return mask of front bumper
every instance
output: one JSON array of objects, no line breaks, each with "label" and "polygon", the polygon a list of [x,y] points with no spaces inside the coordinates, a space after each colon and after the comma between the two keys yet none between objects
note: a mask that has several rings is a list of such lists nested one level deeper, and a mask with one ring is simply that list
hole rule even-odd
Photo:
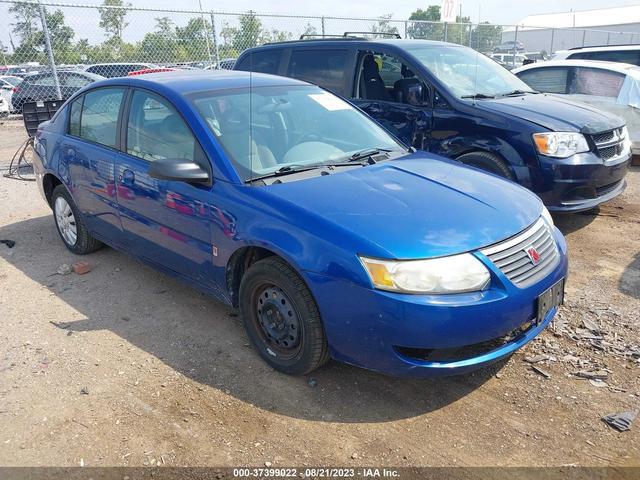
[{"label": "front bumper", "polygon": [[[459,374],[485,366],[509,355],[537,336],[551,321],[557,310],[553,308],[542,321],[535,325],[537,296],[567,274],[566,242],[558,230],[554,228],[554,236],[560,255],[560,262],[544,279],[527,288],[517,288],[491,263],[487,264],[492,276],[491,288],[482,292],[451,295],[412,295],[387,292],[363,287],[322,275],[307,272],[306,277],[320,308],[332,356],[337,360],[395,376],[429,377]],[[491,342],[519,329],[525,325],[530,325],[521,334],[492,348],[453,360],[433,361],[408,355],[406,351],[423,351],[464,350],[468,346],[470,353],[476,345]]]},{"label": "front bumper", "polygon": [[541,198],[550,211],[559,212],[576,212],[591,209],[614,198],[623,192],[626,187],[625,177],[631,160],[631,154],[611,162],[605,162],[591,151],[575,155],[567,159],[555,159],[543,156],[539,156],[543,177],[543,188],[536,192]]}]

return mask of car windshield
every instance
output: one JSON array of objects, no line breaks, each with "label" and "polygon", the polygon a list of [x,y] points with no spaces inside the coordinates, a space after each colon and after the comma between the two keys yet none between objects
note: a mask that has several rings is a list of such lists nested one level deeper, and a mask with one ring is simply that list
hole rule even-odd
[{"label": "car windshield", "polygon": [[531,91],[531,88],[506,69],[484,55],[466,47],[406,47],[406,50],[419,60],[442,84],[447,86],[453,94],[459,97],[488,96],[500,96],[516,91]]},{"label": "car windshield", "polygon": [[22,78],[13,76],[3,76],[5,77],[0,77],[1,79],[10,84],[13,86],[18,86],[23,80]]},{"label": "car windshield", "polygon": [[405,148],[380,127],[348,103],[330,93],[313,86],[268,86],[199,93],[194,97],[193,102],[211,130],[224,148],[241,178],[246,181],[274,173],[303,169],[349,161],[358,157],[357,153],[375,149],[382,151],[404,150]]}]

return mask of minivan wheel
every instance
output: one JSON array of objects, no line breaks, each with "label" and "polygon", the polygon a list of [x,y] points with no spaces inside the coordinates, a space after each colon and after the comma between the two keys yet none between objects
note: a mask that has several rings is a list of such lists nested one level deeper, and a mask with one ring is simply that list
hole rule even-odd
[{"label": "minivan wheel", "polygon": [[55,223],[59,234],[65,245],[71,252],[81,255],[91,253],[99,249],[103,244],[91,236],[88,231],[80,214],[78,209],[66,188],[62,185],[58,185],[54,190],[52,194],[52,205]]},{"label": "minivan wheel", "polygon": [[283,260],[277,257],[268,257],[251,265],[242,278],[239,295],[240,312],[249,338],[263,359],[276,370],[290,375],[303,375],[321,367],[329,358],[328,347],[317,305],[310,291],[300,276]]},{"label": "minivan wheel", "polygon": [[458,157],[457,160],[466,165],[472,166],[506,178],[513,181],[515,178],[508,166],[500,157],[488,152],[471,152]]}]

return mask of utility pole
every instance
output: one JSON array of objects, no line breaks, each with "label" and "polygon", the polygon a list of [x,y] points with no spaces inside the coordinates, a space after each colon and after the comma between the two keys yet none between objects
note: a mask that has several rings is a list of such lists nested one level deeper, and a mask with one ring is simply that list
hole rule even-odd
[{"label": "utility pole", "polygon": [[58,100],[62,100],[62,96],[60,86],[58,75],[51,43],[49,31],[47,26],[45,10],[40,0],[38,3],[39,7],[40,17],[42,25],[45,43],[45,48],[47,53],[49,64],[52,74]]}]

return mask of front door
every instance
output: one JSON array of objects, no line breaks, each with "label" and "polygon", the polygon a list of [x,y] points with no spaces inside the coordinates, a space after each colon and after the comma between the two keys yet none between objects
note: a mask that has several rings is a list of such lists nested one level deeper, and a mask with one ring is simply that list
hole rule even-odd
[{"label": "front door", "polygon": [[210,188],[206,186],[152,178],[148,172],[151,162],[162,159],[185,158],[199,162],[208,161],[191,131],[176,109],[164,98],[144,90],[133,90],[126,122],[125,152],[119,153],[116,162],[116,173],[118,204],[123,227],[134,254],[198,283],[203,288],[215,290],[212,271],[212,250],[210,226]]},{"label": "front door", "polygon": [[431,123],[431,109],[429,105],[430,92],[426,83],[415,74],[408,63],[394,54],[381,51],[372,51],[362,50],[358,52],[357,72],[354,88],[353,103],[379,122],[388,130],[406,143],[420,149],[426,149]]}]

